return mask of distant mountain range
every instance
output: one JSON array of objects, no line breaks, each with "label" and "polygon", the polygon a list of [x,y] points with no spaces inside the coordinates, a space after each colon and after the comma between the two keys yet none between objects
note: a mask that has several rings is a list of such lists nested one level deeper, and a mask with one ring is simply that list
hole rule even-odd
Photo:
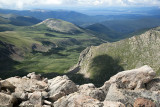
[{"label": "distant mountain range", "polygon": [[0,24],[10,24],[18,26],[28,26],[39,23],[40,22],[42,21],[33,17],[25,16],[21,16],[13,14],[0,14]]},{"label": "distant mountain range", "polygon": [[[101,23],[101,31],[102,31],[99,36],[103,37],[105,39],[107,35],[111,38],[111,41],[113,41],[126,38],[134,35],[134,33],[136,33],[140,31],[154,27],[160,26],[160,20],[159,9],[155,8],[154,8],[150,10],[146,8],[147,9],[143,10],[145,14],[138,14],[138,13],[136,9],[133,11],[137,12],[137,15],[136,13],[132,14],[126,14],[124,13],[112,15],[99,15],[91,16],[81,13],[73,11],[57,10],[53,11],[43,10],[16,10],[0,9],[0,13],[7,14],[14,14],[24,16],[28,16],[38,18],[36,19],[32,19],[32,21],[31,23],[36,23],[40,20],[44,20],[50,18],[60,19],[66,21],[73,23],[76,25],[86,28],[86,27],[89,28],[94,26],[94,28],[100,27],[99,23],[100,25]],[[24,18],[16,18],[23,21],[22,22],[31,20]],[[97,29],[90,29],[98,34]],[[21,23],[18,23],[13,21],[13,23],[18,24],[16,25],[21,25]],[[111,30],[103,30],[107,27],[107,28]],[[112,33],[114,34],[107,34],[109,33],[113,32]],[[102,25],[104,25],[103,27],[102,29]],[[29,25],[30,23],[30,22],[28,23]],[[154,10],[154,14],[153,12]]]}]

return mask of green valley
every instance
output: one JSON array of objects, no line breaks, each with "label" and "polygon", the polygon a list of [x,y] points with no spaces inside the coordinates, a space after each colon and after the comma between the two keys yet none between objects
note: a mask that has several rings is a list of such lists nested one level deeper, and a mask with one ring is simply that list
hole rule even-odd
[{"label": "green valley", "polygon": [[[1,64],[0,66],[2,78],[4,78],[8,77],[12,75],[23,75],[28,72],[49,73],[56,73],[60,74],[64,73],[72,66],[78,61],[78,57],[80,52],[88,46],[101,44],[103,41],[87,31],[76,26],[75,25],[65,21],[54,19],[48,19],[38,24],[31,26],[17,26],[6,24],[4,25],[9,27],[10,28],[14,27],[15,28],[11,31],[6,31],[0,32],[0,60]],[[52,26],[53,23],[56,23],[56,26]]]}]

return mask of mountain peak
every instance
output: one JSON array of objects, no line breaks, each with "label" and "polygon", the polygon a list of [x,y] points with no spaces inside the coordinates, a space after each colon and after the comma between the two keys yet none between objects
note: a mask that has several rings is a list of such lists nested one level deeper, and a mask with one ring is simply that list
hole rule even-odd
[{"label": "mountain peak", "polygon": [[82,29],[81,29],[77,26],[69,22],[63,20],[50,18],[51,19],[47,19],[37,25],[40,25],[44,24],[45,25],[52,30],[59,32],[66,33],[74,33],[72,34],[77,33],[78,33],[82,31]]}]

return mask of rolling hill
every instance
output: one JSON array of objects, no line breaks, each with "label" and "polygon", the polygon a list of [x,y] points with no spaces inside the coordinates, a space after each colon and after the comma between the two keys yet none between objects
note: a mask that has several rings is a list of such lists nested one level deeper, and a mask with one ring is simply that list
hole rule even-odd
[{"label": "rolling hill", "polygon": [[82,29],[73,24],[69,22],[58,19],[48,19],[36,25],[37,26],[41,25],[45,25],[46,26],[52,30],[63,33],[69,33],[74,34],[75,33],[79,33],[83,32]]},{"label": "rolling hill", "polygon": [[160,53],[159,55],[160,47],[160,27],[158,27],[149,30],[142,34],[141,35],[137,35],[133,37],[119,41],[111,43],[105,43],[101,45],[97,46],[92,46],[85,49],[80,55],[78,63],[71,69],[68,71],[76,73],[77,72],[83,75],[88,78],[92,79],[95,83],[99,84],[103,84],[103,82],[107,80],[112,76],[116,74],[117,72],[125,70],[130,69],[136,68],[144,65],[148,65],[152,67],[157,73],[158,76],[160,73],[160,66],[159,68],[160,60]]}]

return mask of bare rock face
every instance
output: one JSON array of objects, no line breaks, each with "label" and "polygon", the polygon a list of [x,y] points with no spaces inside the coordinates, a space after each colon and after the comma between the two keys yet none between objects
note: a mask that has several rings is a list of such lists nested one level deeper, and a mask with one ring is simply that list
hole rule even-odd
[{"label": "bare rock face", "polygon": [[114,83],[116,83],[118,88],[127,89],[135,89],[135,88],[137,89],[144,88],[144,84],[149,82],[150,81],[156,76],[156,72],[154,72],[152,68],[146,65],[140,68],[131,70],[125,71],[120,72],[114,76],[110,78],[109,82],[113,84]]},{"label": "bare rock face", "polygon": [[2,93],[0,93],[0,107],[12,107],[13,105],[16,101],[16,100],[13,96]]},{"label": "bare rock face", "polygon": [[104,107],[125,107],[125,105],[123,103],[119,102],[108,101],[104,101],[104,103],[103,101]]},{"label": "bare rock face", "polygon": [[98,99],[100,101],[104,101],[105,97],[105,95],[103,91],[104,90],[99,89],[94,86],[94,84],[90,83],[89,84],[85,84],[80,86],[79,88],[79,92],[82,94],[89,96],[95,99]]},{"label": "bare rock face", "polygon": [[71,94],[67,96],[63,97],[55,102],[54,105],[54,107],[103,107],[103,103],[101,103],[101,102],[97,100],[92,98],[92,97],[81,94],[76,92],[76,93]]},{"label": "bare rock face", "polygon": [[59,76],[57,77],[56,77],[48,81],[49,96],[52,101],[56,101],[57,100],[61,97],[75,92],[79,90],[78,89],[75,83],[70,80],[69,79],[67,76]]},{"label": "bare rock face", "polygon": [[141,98],[137,98],[134,103],[134,107],[156,107],[155,103],[152,101],[147,99]]}]

